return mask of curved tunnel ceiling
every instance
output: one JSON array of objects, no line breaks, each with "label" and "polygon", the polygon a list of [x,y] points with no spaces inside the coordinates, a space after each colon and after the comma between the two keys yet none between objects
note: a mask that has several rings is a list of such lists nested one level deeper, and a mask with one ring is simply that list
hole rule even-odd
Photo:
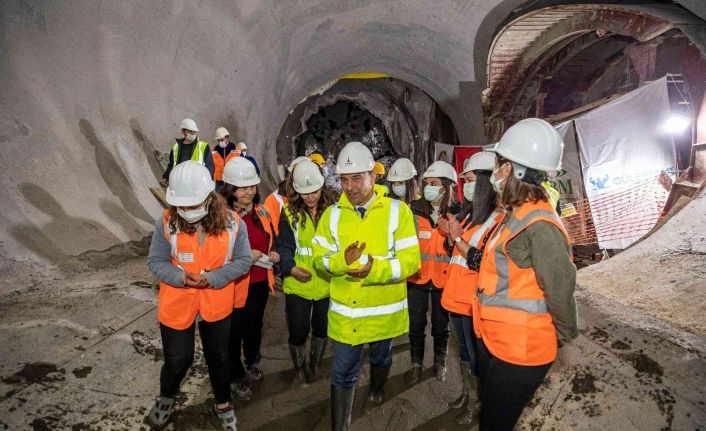
[{"label": "curved tunnel ceiling", "polygon": [[[153,153],[166,151],[178,131],[178,122],[185,117],[194,117],[208,142],[218,126],[226,125],[237,139],[245,140],[258,160],[275,160],[277,134],[293,107],[314,89],[339,76],[355,72],[376,70],[409,82],[433,98],[454,123],[461,144],[484,143],[482,109],[478,95],[485,86],[485,65],[492,36],[513,11],[529,2],[522,0],[455,1],[398,0],[281,2],[269,0],[186,2],[124,2],[106,1],[46,2],[26,0],[0,3],[0,81],[4,85],[0,97],[0,221],[0,258],[14,262],[40,257],[49,262],[90,250],[101,250],[128,240],[138,240],[151,231],[151,221],[161,210],[147,189],[156,185],[160,170]],[[274,163],[264,163],[264,184],[271,186],[277,174]]]}]

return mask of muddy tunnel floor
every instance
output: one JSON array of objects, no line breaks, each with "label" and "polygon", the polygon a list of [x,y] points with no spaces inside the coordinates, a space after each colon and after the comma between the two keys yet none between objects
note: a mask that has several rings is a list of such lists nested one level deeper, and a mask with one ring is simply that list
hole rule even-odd
[{"label": "muddy tunnel floor", "polygon": [[[0,342],[3,346],[0,367],[0,430],[147,430],[144,418],[158,389],[158,375],[162,357],[156,313],[157,288],[142,259],[134,259],[119,267],[25,289],[19,289],[0,298]],[[522,417],[518,429],[619,429],[623,430],[700,429],[706,422],[706,366],[704,338],[682,330],[618,304],[605,297],[579,290],[580,337],[562,350],[549,375]],[[325,355],[320,379],[305,387],[291,384],[283,299],[280,293],[268,303],[263,349],[265,378],[254,386],[253,400],[235,402],[240,430],[329,430],[329,374],[332,358],[330,350]],[[451,337],[448,381],[441,384],[434,379],[428,354],[422,381],[411,388],[402,379],[410,364],[407,337],[395,339],[393,367],[382,407],[365,415],[363,401],[369,385],[368,365],[361,371],[353,416],[353,430],[464,430],[452,420],[460,411],[447,409],[446,403],[455,398],[461,388],[454,335]],[[212,404],[206,368],[199,348],[195,362],[184,383],[168,430],[219,430],[207,410]],[[431,337],[426,351],[431,351]]]}]

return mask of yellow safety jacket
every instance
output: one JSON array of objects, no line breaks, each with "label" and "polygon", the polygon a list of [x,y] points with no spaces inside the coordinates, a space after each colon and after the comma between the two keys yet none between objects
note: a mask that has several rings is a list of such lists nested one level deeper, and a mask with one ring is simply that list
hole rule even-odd
[{"label": "yellow safety jacket", "polygon": [[[409,327],[407,300],[406,278],[418,271],[420,267],[420,252],[411,210],[398,200],[385,197],[376,186],[374,199],[362,218],[344,193],[337,203],[326,209],[318,224],[313,242],[315,266],[331,274],[330,291],[331,302],[328,317],[328,336],[342,343],[355,345],[393,338],[407,332]],[[345,259],[345,248],[356,241],[367,243],[360,260],[347,265]],[[347,276],[346,270],[360,268],[368,262],[368,254],[372,255],[374,260],[370,273],[363,279]]]},{"label": "yellow safety jacket", "polygon": [[310,215],[306,213],[307,220],[302,228],[301,221],[295,225],[293,221],[293,216],[287,204],[284,204],[284,213],[288,221],[294,235],[295,247],[294,259],[296,266],[307,270],[312,274],[312,278],[306,282],[301,282],[292,276],[285,277],[283,281],[283,288],[285,293],[290,294],[294,294],[303,298],[313,300],[318,300],[329,296],[329,286],[331,277],[326,271],[320,270],[315,268],[312,246],[312,241],[315,235],[316,229],[313,221]]},{"label": "yellow safety jacket", "polygon": [[[208,143],[204,141],[199,140],[193,144],[185,144],[188,145],[197,145],[193,152],[191,156],[191,161],[196,161],[203,165],[205,164],[204,155],[204,151],[209,147]],[[176,141],[172,146],[173,162],[173,166],[177,165],[179,157],[179,145]]]}]

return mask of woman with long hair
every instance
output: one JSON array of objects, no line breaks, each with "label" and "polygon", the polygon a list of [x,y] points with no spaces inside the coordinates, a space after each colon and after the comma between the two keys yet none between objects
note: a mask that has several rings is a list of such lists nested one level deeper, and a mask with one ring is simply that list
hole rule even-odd
[{"label": "woman with long hair", "polygon": [[[264,374],[260,368],[263,318],[270,292],[274,293],[274,283],[273,264],[279,262],[279,255],[273,248],[275,237],[275,230],[268,212],[264,206],[260,204],[260,196],[257,186],[261,181],[254,165],[245,157],[237,157],[226,163],[223,174],[224,186],[220,192],[229,204],[242,218],[247,228],[248,238],[252,251],[252,266],[248,275],[249,281],[247,298],[243,306],[235,308],[230,347],[233,370],[233,389],[240,398],[247,399],[251,397],[252,393],[246,376],[252,380],[260,380]],[[245,363],[241,362],[241,347]]]},{"label": "woman with long hair", "polygon": [[215,400],[213,411],[226,431],[236,431],[236,416],[230,401],[230,370],[228,345],[231,331],[231,315],[233,311],[233,297],[242,296],[246,286],[235,280],[247,273],[251,264],[251,251],[244,229],[244,224],[236,213],[229,209],[222,197],[214,192],[215,184],[208,169],[195,160],[177,164],[170,174],[166,197],[169,207],[156,223],[148,258],[148,268],[160,281],[158,313],[164,356],[164,362],[160,375],[160,392],[148,416],[154,427],[161,427],[168,421],[182,380],[193,362],[196,323],[198,327]]},{"label": "woman with long hair", "polygon": [[[476,411],[475,404],[480,401],[478,396],[479,386],[477,382],[478,370],[476,339],[471,318],[478,273],[478,264],[485,240],[503,213],[497,206],[497,196],[490,182],[490,176],[495,164],[495,154],[480,151],[468,159],[460,176],[464,179],[464,204],[461,212],[454,217],[449,215],[447,219],[439,222],[440,227],[446,234],[446,245],[452,252],[445,285],[440,303],[450,314],[451,321],[459,344],[460,366],[463,386],[460,396],[448,405],[452,408],[464,408],[455,420],[460,424],[471,424]],[[471,401],[471,391],[475,391],[475,403]]]},{"label": "woman with long hair", "polygon": [[482,403],[480,417],[480,430],[511,430],[555,359],[558,348],[578,335],[576,305],[574,296],[576,272],[572,259],[570,238],[542,186],[546,172],[560,170],[563,145],[561,137],[549,123],[536,117],[520,121],[508,129],[493,150],[497,155],[495,168],[490,179],[506,214],[490,236],[485,248],[478,275],[477,309],[473,310],[474,328],[481,339],[478,346]]},{"label": "woman with long hair", "polygon": [[419,190],[416,179],[417,173],[416,169],[411,161],[406,158],[400,158],[394,161],[388,172],[387,180],[390,185],[390,197],[401,200],[409,205],[415,200],[419,199]]},{"label": "woman with long hair", "polygon": [[[318,222],[325,209],[336,201],[336,194],[324,184],[324,178],[318,165],[312,161],[305,160],[295,166],[291,176],[291,186],[287,191],[288,202],[283,209],[279,227],[280,233],[277,239],[276,249],[280,256],[280,267],[285,295],[285,312],[289,335],[289,348],[295,371],[295,378],[301,384],[314,378],[325,349],[327,338],[327,315],[329,307],[329,290],[330,276],[314,267],[312,244]],[[308,362],[305,358],[305,345],[311,331],[311,337]]]},{"label": "woman with long hair", "polygon": [[446,377],[446,360],[449,330],[449,315],[441,305],[441,295],[444,285],[450,257],[444,245],[446,234],[438,228],[438,222],[459,210],[454,200],[454,186],[457,181],[457,174],[452,165],[442,161],[438,161],[431,164],[422,176],[424,181],[423,198],[412,202],[411,208],[414,215],[421,256],[421,267],[417,274],[408,278],[408,300],[410,325],[409,333],[412,368],[407,372],[406,379],[409,384],[415,384],[421,378],[423,363],[425,339],[425,328],[427,324],[427,312],[431,300],[431,313],[432,335],[434,343],[434,371],[437,381],[444,381]]}]

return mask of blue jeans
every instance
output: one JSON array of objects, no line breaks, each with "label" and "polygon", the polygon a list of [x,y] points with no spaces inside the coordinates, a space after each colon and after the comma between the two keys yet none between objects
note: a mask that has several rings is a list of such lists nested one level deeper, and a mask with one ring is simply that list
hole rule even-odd
[{"label": "blue jeans", "polygon": [[[354,387],[357,382],[358,374],[363,362],[364,344],[354,345],[346,344],[333,340],[333,344],[335,353],[331,376],[331,384],[336,387],[344,389]],[[371,366],[390,368],[392,364],[392,339],[383,340],[369,343],[370,359]]]},{"label": "blue jeans", "polygon": [[477,355],[477,341],[474,331],[472,317],[458,314],[452,313],[451,318],[457,337],[459,344],[460,359],[465,362],[469,362],[471,371],[474,376],[478,376],[479,369]]}]

